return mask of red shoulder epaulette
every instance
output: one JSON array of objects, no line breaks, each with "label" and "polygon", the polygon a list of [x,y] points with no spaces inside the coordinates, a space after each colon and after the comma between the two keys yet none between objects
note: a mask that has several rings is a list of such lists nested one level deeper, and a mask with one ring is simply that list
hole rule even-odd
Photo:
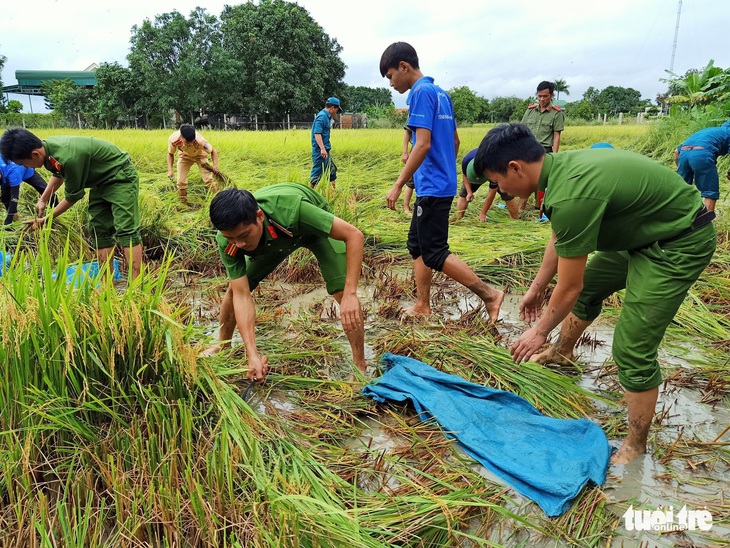
[{"label": "red shoulder epaulette", "polygon": [[531,105],[530,106],[529,104],[528,109],[533,109],[538,107],[540,105],[537,103]]},{"label": "red shoulder epaulette", "polygon": [[551,105],[552,108],[558,111],[560,111],[563,109],[560,107],[555,105]]},{"label": "red shoulder epaulette", "polygon": [[238,247],[233,243],[229,243],[226,247],[225,250],[225,254],[229,255],[230,256],[235,257],[238,251]]},{"label": "red shoulder epaulette", "polygon": [[49,162],[52,167],[52,170],[57,174],[61,172],[63,168],[62,164],[56,160],[53,156],[49,156],[48,159]]}]

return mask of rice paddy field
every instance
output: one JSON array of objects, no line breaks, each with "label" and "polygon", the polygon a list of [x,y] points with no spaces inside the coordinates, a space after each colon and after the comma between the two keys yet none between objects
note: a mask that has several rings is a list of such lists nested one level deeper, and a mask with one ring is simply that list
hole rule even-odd
[{"label": "rice paddy field", "polygon": [[[718,248],[712,263],[689,294],[659,351],[665,377],[649,442],[649,454],[625,466],[612,466],[605,486],[586,486],[565,516],[553,519],[477,465],[433,423],[423,423],[410,406],[378,404],[360,394],[364,380],[356,378],[335,302],[326,295],[315,259],[299,250],[256,290],[258,349],[269,356],[270,372],[266,383],[246,392],[246,362],[241,343],[211,358],[199,355],[217,334],[217,310],[226,285],[207,211],[210,200],[195,166],[191,171],[188,207],[180,204],[166,173],[167,131],[73,132],[109,140],[130,153],[140,174],[142,222],[146,259],[143,275],[133,282],[66,284],[66,267],[92,259],[84,227],[87,215],[85,199],[38,234],[22,231],[17,224],[0,235],[0,250],[13,256],[0,281],[0,547],[224,547],[267,547],[686,546],[730,546],[730,245],[726,178],[718,206]],[[553,418],[589,418],[601,426],[613,444],[625,436],[626,415],[610,350],[613,323],[621,307],[621,294],[611,297],[601,318],[581,340],[573,368],[511,363],[508,347],[527,326],[516,317],[517,302],[538,268],[550,229],[529,206],[519,221],[510,220],[505,210],[493,206],[485,224],[476,219],[485,191],[478,192],[464,219],[450,226],[450,247],[486,281],[509,292],[499,322],[493,328],[469,292],[437,273],[434,278],[432,318],[413,321],[398,312],[413,302],[415,288],[405,243],[409,217],[385,207],[385,196],[401,169],[402,130],[333,130],[332,142],[339,175],[336,191],[320,186],[339,216],[361,228],[367,240],[359,293],[366,312],[366,352],[375,377],[384,351],[409,356],[469,380],[516,393]],[[308,130],[273,132],[201,132],[218,149],[227,184],[253,190],[282,181],[307,183],[311,164]],[[670,165],[672,148],[684,137],[649,125],[567,127],[560,150],[585,148],[598,141],[641,152]],[[622,515],[630,508],[650,511],[669,506],[710,512],[713,526],[707,530],[630,531]],[[487,126],[461,129],[461,156],[479,144]],[[24,188],[20,206],[21,218],[31,217],[37,195]],[[722,174],[730,167],[727,157],[718,165]]]}]

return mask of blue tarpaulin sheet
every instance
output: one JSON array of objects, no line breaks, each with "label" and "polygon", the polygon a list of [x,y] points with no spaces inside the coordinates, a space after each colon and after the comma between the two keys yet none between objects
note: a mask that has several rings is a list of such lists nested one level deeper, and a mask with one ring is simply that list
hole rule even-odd
[{"label": "blue tarpaulin sheet", "polygon": [[557,517],[565,513],[582,489],[590,482],[602,486],[605,481],[612,449],[602,429],[596,424],[586,419],[561,419],[545,416],[526,400],[512,393],[469,382],[457,376],[441,372],[431,366],[412,358],[386,353],[382,358],[387,372],[363,388],[362,394],[380,402],[412,402],[422,421],[435,420],[443,428],[445,435],[456,439],[465,452],[519,493],[536,502],[549,517]]}]

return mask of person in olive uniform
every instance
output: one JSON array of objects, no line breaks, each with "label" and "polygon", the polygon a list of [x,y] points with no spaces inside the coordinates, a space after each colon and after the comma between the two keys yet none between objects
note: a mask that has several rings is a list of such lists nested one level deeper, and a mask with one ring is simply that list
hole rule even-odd
[{"label": "person in olive uniform", "polygon": [[312,251],[317,259],[329,294],[339,303],[342,325],[350,343],[354,363],[362,373],[366,370],[363,313],[356,292],[360,274],[363,255],[364,237],[359,229],[334,215],[331,208],[322,195],[304,185],[293,183],[280,183],[260,189],[253,193],[240,189],[230,189],[219,192],[211,201],[210,218],[213,225],[219,231],[216,237],[220,256],[229,276],[229,285],[221,305],[219,343],[205,352],[209,356],[229,344],[236,325],[242,337],[248,361],[248,379],[262,383],[268,371],[268,358],[260,354],[256,346],[255,329],[255,305],[251,293],[259,283],[296,249],[304,247]]},{"label": "person in olive uniform", "polygon": [[[548,155],[526,126],[512,123],[491,129],[480,144],[475,160],[475,170],[498,184],[501,190],[523,198],[538,190],[544,191],[544,212],[549,218],[553,232],[537,274],[520,303],[520,318],[534,324],[510,347],[514,361],[534,360],[542,363],[572,360],[574,347],[582,333],[600,313],[603,301],[615,291],[626,289],[621,312],[616,323],[612,351],[628,410],[628,436],[611,460],[622,465],[644,453],[663,375],[657,362],[658,346],[692,284],[696,281],[710,261],[716,246],[716,234],[711,222],[715,215],[704,207],[699,192],[670,169],[642,155],[615,149],[587,149]],[[540,352],[552,330],[562,322],[559,339],[546,350]],[[557,283],[543,312],[545,290],[557,273]]]},{"label": "person in olive uniform", "polygon": [[[564,129],[564,113],[560,107],[551,104],[554,94],[555,87],[553,82],[543,81],[538,84],[536,94],[539,102],[529,105],[524,114],[521,123],[526,125],[548,153],[555,153],[559,152],[561,134]],[[542,197],[539,190],[535,195],[536,201],[536,208],[540,208],[542,204]],[[520,205],[520,211],[524,210],[527,202],[525,199]],[[544,215],[538,220],[545,221]]]},{"label": "person in olive uniform", "polygon": [[0,139],[0,156],[26,167],[36,168],[45,167],[52,174],[48,184],[37,204],[38,218],[27,222],[37,229],[47,221],[50,215],[43,216],[47,205],[63,184],[65,191],[64,197],[52,211],[53,218],[61,215],[84,197],[87,187],[89,191],[88,207],[90,231],[100,265],[109,264],[109,259],[116,244],[127,250],[133,278],[139,274],[142,261],[142,246],[138,200],[139,186],[138,174],[127,153],[108,141],[86,136],[54,136],[42,140],[26,129],[17,127],[6,130]]}]

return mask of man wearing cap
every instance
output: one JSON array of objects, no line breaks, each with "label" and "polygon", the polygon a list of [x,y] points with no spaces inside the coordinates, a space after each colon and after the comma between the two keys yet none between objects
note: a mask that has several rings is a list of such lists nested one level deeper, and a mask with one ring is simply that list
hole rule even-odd
[{"label": "man wearing cap", "polygon": [[229,277],[229,287],[221,304],[219,344],[207,350],[206,355],[212,355],[224,346],[230,346],[230,340],[237,326],[242,337],[249,365],[248,378],[253,381],[263,382],[268,369],[268,359],[257,351],[255,336],[255,307],[251,293],[259,283],[296,249],[304,247],[312,251],[318,261],[327,291],[340,305],[340,316],[343,328],[351,346],[353,362],[362,373],[366,370],[363,314],[357,294],[357,290],[363,255],[364,236],[359,229],[334,215],[331,207],[322,195],[304,185],[295,183],[281,183],[258,189],[254,194],[242,189],[225,189],[214,197],[210,205],[210,221],[218,231],[216,239],[221,259]]},{"label": "man wearing cap", "polygon": [[[201,177],[211,193],[217,193],[217,188],[213,174],[219,172],[217,151],[195,129],[192,124],[182,124],[179,130],[174,132],[168,139],[168,152],[167,156],[168,176],[172,181],[173,175],[173,163],[175,154],[178,150],[177,179],[177,190],[181,202],[187,205],[188,176],[191,166],[196,163],[200,170]],[[208,161],[209,154],[213,163],[211,167]]]},{"label": "man wearing cap", "polygon": [[337,169],[330,152],[331,148],[330,135],[331,127],[331,123],[333,116],[342,111],[340,100],[336,97],[330,97],[327,100],[324,108],[315,116],[311,131],[312,161],[313,165],[310,176],[310,185],[313,189],[318,183],[322,177],[324,172],[329,172],[329,179],[333,189],[337,176]]},{"label": "man wearing cap", "polygon": [[[489,131],[478,148],[473,168],[499,184],[500,189],[523,198],[539,189],[545,192],[544,209],[550,220],[553,233],[547,245],[540,268],[520,304],[520,318],[534,324],[510,347],[514,361],[559,362],[572,359],[574,346],[588,326],[599,316],[604,300],[616,291],[625,290],[621,312],[615,327],[612,351],[628,412],[628,431],[626,439],[612,458],[613,464],[624,464],[646,452],[646,445],[663,376],[657,359],[658,347],[689,289],[710,262],[716,246],[716,234],[711,222],[715,213],[705,210],[699,193],[672,170],[640,154],[619,150],[601,149],[569,151],[558,155],[546,153],[525,125],[504,124]],[[553,329],[562,322],[559,338],[546,350],[537,355]],[[544,311],[546,289],[557,273],[557,281]]]},{"label": "man wearing cap", "polygon": [[[674,157],[678,172],[688,184],[695,184],[700,191],[704,204],[708,211],[714,211],[716,202],[719,198],[719,178],[716,165],[718,156],[727,154],[730,150],[730,121],[726,121],[722,126],[703,129],[691,135],[674,152]],[[730,180],[730,170],[726,176]]]},{"label": "man wearing cap", "polygon": [[489,192],[482,207],[478,219],[482,222],[486,222],[486,216],[495,198],[496,194],[500,195],[512,219],[519,219],[518,205],[513,196],[499,190],[498,185],[487,180],[486,177],[477,175],[474,169],[474,158],[478,149],[474,149],[467,153],[461,162],[462,174],[462,185],[456,207],[456,220],[462,219],[470,201],[472,200],[477,189],[485,183],[488,183]]}]

